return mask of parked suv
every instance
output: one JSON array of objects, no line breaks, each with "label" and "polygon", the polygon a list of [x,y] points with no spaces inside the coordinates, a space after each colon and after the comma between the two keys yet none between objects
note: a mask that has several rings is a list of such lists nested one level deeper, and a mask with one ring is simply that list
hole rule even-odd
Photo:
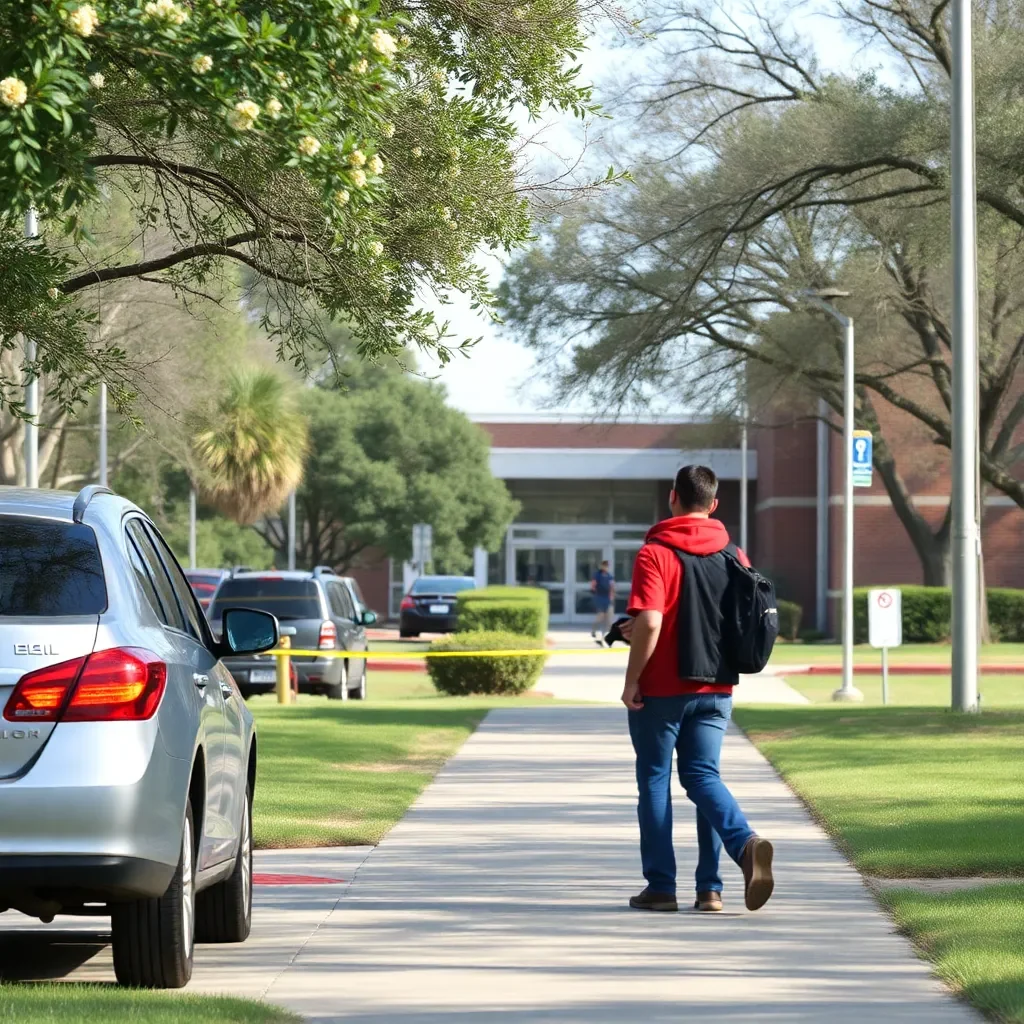
[{"label": "parked suv", "polygon": [[[311,572],[291,571],[237,572],[221,583],[211,605],[209,615],[215,632],[219,630],[223,608],[238,606],[270,612],[289,630],[291,647],[295,649],[329,651],[340,650],[362,652],[367,650],[366,626],[376,623],[375,613],[357,607],[346,581],[328,568],[318,567]],[[291,662],[297,668],[299,692],[323,694],[332,699],[364,699],[366,695],[366,659],[362,658],[295,656]],[[229,658],[225,662],[244,697],[274,691],[276,684],[276,664],[273,656],[255,656],[246,658]]]},{"label": "parked suv", "polygon": [[265,612],[223,607],[224,640],[216,641],[177,561],[151,521],[135,505],[93,485],[75,494],[0,487],[0,910],[13,909],[48,922],[58,913],[111,914],[114,971],[121,985],[180,988],[191,977],[194,942],[240,942],[250,934],[252,882],[251,808],[255,782],[256,744],[253,722],[221,657],[265,650],[279,642],[277,622]]}]

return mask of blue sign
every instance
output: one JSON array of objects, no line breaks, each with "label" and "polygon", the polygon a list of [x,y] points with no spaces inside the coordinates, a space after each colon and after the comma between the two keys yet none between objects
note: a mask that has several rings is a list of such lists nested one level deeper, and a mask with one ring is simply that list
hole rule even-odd
[{"label": "blue sign", "polygon": [[853,433],[852,449],[850,455],[852,465],[853,483],[855,487],[870,487],[872,483],[873,455],[873,440],[870,431],[858,430]]}]

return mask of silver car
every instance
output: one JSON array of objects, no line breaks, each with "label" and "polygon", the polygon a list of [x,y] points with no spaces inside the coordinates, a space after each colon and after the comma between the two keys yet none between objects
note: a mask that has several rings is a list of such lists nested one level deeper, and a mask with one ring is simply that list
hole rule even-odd
[{"label": "silver car", "polygon": [[265,650],[277,643],[278,625],[272,614],[237,608],[225,612],[223,639],[217,642],[178,564],[150,520],[134,505],[102,488],[88,487],[79,494],[0,487],[0,910],[14,909],[49,922],[58,913],[109,914],[111,918],[114,967],[120,984],[180,988],[191,977],[194,941],[239,942],[250,934],[252,876],[251,812],[257,751],[253,722],[221,657]]}]

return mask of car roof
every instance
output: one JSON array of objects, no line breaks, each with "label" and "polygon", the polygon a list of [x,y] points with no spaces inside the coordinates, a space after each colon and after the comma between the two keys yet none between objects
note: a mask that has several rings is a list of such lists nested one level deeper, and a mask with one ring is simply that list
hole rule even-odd
[{"label": "car roof", "polygon": [[301,580],[311,581],[322,577],[338,581],[342,578],[329,574],[316,574],[308,571],[288,570],[266,570],[262,571],[250,571],[238,572],[231,574],[230,579],[264,579]]},{"label": "car roof", "polygon": [[432,574],[417,577],[417,581],[439,579],[456,579],[475,580],[475,577],[463,574]]},{"label": "car roof", "polygon": [[[0,486],[0,514],[34,516],[69,521],[73,521],[73,513],[76,501],[84,492],[4,486]],[[88,509],[97,508],[100,501],[105,506],[112,500],[121,512],[129,510],[143,511],[127,499],[106,491],[96,490],[88,499]],[[102,510],[110,513],[110,507]]]}]

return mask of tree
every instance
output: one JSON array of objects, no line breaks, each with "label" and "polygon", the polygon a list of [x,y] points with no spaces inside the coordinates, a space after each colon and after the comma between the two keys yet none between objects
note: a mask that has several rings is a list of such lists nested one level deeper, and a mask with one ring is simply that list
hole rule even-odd
[{"label": "tree", "polygon": [[[392,372],[364,373],[347,393],[321,386],[310,397],[310,452],[297,498],[299,562],[307,565],[326,564],[343,572],[373,552],[402,560],[411,557],[412,525],[422,521],[432,524],[434,561],[452,568],[469,568],[475,545],[496,550],[516,510],[503,483],[490,474],[487,437],[462,414],[446,406],[442,388]],[[274,548],[284,552],[287,540],[281,523],[271,520],[259,527]]]},{"label": "tree", "polygon": [[213,412],[196,432],[193,447],[199,470],[198,486],[208,501],[225,515],[244,525],[252,524],[262,517],[277,511],[300,482],[307,443],[306,420],[298,410],[295,392],[277,371],[256,368],[236,371],[229,379],[227,388]]},{"label": "tree", "polygon": [[[546,350],[554,337],[575,339],[573,359],[560,381],[568,390],[588,388],[620,402],[662,387],[696,403],[736,408],[738,388],[752,384],[762,405],[783,403],[805,415],[820,397],[840,411],[841,351],[833,324],[806,310],[799,291],[830,285],[848,288],[858,328],[857,421],[878,434],[874,460],[896,511],[919,553],[927,583],[948,583],[949,509],[937,524],[917,510],[886,434],[899,416],[940,447],[950,447],[951,386],[948,221],[948,66],[944,6],[871,4],[843,9],[848,22],[871,28],[876,53],[885,46],[913,72],[899,91],[883,87],[873,77],[824,73],[803,44],[765,14],[730,20],[723,12],[667,6],[661,28],[666,57],[657,80],[641,90],[649,148],[663,157],[640,173],[636,191],[606,198],[554,223],[541,245],[516,265],[504,294],[511,316],[528,341]],[[1005,133],[1016,129],[999,117],[979,132],[982,291],[981,472],[984,481],[1024,505],[1018,442],[1024,412],[1019,373],[1024,350],[1024,309],[1017,300],[1024,265],[1017,253],[1020,228],[1013,185],[1006,169]],[[1024,27],[1003,7],[992,11],[981,91],[996,111],[1021,89],[1012,64]]]},{"label": "tree", "polygon": [[[487,305],[486,279],[473,260],[480,245],[507,251],[527,239],[530,220],[517,160],[514,106],[536,114],[549,106],[582,114],[593,108],[570,60],[583,44],[587,24],[604,12],[601,0],[525,0],[516,6],[494,3],[359,4],[353,0],[223,0],[205,4],[180,0],[59,0],[52,4],[15,0],[0,7],[0,153],[0,268],[30,261],[33,270],[16,275],[32,287],[0,315],[0,348],[16,350],[18,332],[30,332],[62,393],[73,395],[106,368],[90,349],[75,297],[99,283],[137,277],[201,289],[227,263],[243,264],[263,283],[270,300],[259,312],[283,354],[300,365],[325,343],[323,316],[346,319],[366,355],[398,352],[411,343],[449,353],[445,328],[418,307],[417,293],[460,291]],[[91,249],[82,229],[92,205],[115,193],[133,206],[135,230],[124,243],[132,251]],[[18,215],[33,204],[44,219],[42,240],[23,243]]]}]

